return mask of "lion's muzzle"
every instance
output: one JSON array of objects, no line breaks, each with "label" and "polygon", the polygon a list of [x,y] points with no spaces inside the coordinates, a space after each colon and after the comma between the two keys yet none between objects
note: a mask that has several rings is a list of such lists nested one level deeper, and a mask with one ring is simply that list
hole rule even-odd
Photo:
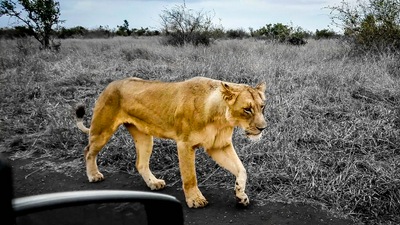
[{"label": "lion's muzzle", "polygon": [[262,132],[267,128],[267,124],[264,118],[262,116],[257,122],[257,123],[250,127],[246,129],[245,128],[245,133],[248,138],[252,140],[259,140],[262,136]]}]

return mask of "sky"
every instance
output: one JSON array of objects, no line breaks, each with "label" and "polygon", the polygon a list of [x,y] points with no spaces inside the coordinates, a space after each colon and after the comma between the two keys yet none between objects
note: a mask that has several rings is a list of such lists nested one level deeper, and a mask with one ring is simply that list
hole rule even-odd
[{"label": "sky", "polygon": [[[212,16],[214,24],[225,29],[243,29],[247,31],[249,27],[254,29],[258,29],[268,24],[281,23],[295,27],[300,27],[306,30],[314,32],[317,29],[331,29],[337,31],[341,29],[332,24],[330,17],[330,10],[325,7],[331,6],[338,6],[342,0],[213,0],[185,0],[186,8],[205,12]],[[163,10],[170,9],[177,5],[182,5],[184,0],[57,0],[60,4],[60,19],[66,21],[60,26],[69,27],[82,26],[91,30],[100,26],[107,27],[111,29],[123,24],[123,20],[127,20],[130,28],[148,28],[154,30],[161,28],[161,22],[160,15]],[[0,27],[11,27],[16,25],[15,20],[5,16],[0,17]]]}]

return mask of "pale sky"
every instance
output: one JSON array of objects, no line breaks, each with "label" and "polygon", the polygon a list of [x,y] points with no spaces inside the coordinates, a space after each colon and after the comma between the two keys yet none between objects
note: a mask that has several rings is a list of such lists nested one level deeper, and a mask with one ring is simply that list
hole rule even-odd
[{"label": "pale sky", "polygon": [[[306,30],[315,32],[316,29],[322,29],[331,28],[337,31],[340,29],[332,25],[330,17],[330,10],[325,7],[339,5],[342,0],[213,0],[186,0],[186,7],[198,11],[209,12],[213,17],[214,24],[221,26],[225,29],[235,29],[242,28],[248,31],[249,26],[257,30],[267,24],[284,23],[282,24],[291,25],[295,27],[299,26]],[[82,26],[90,29],[107,26],[111,29],[123,24],[123,20],[128,20],[130,28],[134,28],[147,27],[151,29],[160,29],[160,15],[162,10],[169,9],[177,5],[183,4],[183,0],[57,0],[60,4],[61,19],[66,21],[61,25],[67,27]],[[11,27],[15,25],[15,20],[3,15],[0,19],[0,27]]]}]

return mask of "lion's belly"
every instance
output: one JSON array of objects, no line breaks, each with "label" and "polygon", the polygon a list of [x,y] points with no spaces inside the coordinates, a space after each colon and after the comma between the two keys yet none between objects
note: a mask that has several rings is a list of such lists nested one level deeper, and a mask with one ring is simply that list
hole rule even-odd
[{"label": "lion's belly", "polygon": [[177,137],[176,133],[173,127],[171,126],[165,121],[162,122],[158,121],[155,122],[150,120],[150,121],[137,118],[130,116],[126,116],[121,123],[125,124],[125,123],[134,125],[140,132],[153,136],[160,138],[169,139],[176,139]]},{"label": "lion's belly", "polygon": [[167,119],[163,120],[160,118],[155,117],[149,118],[139,118],[132,115],[126,115],[126,116],[123,122],[135,125],[138,130],[144,133],[155,137],[167,139],[172,139],[178,142],[184,142],[194,146],[200,146],[206,148],[206,149],[221,148],[231,143],[233,130],[233,127],[226,124],[220,125],[217,123],[211,123],[201,126],[202,128],[186,122],[180,122],[180,123],[168,121]]},{"label": "lion's belly", "polygon": [[162,128],[158,127],[154,125],[136,125],[139,131],[140,130],[142,132],[147,134],[158,138],[171,139],[176,139],[176,134],[174,130]]}]

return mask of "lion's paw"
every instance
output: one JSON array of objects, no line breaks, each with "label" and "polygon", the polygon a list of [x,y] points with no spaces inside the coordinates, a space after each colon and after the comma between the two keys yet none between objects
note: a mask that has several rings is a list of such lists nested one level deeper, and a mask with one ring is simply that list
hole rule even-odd
[{"label": "lion's paw", "polygon": [[199,197],[191,198],[186,199],[187,204],[189,208],[200,208],[205,207],[208,203],[208,201],[202,196],[197,196]]},{"label": "lion's paw", "polygon": [[161,179],[156,179],[156,180],[150,183],[149,181],[148,186],[151,190],[158,190],[163,189],[166,185],[165,181]]},{"label": "lion's paw", "polygon": [[104,179],[104,177],[102,173],[98,172],[93,175],[88,175],[89,182],[96,182],[103,181]]},{"label": "lion's paw", "polygon": [[237,194],[236,197],[237,203],[240,205],[244,206],[248,206],[250,202],[248,196],[244,193],[240,193],[242,194]]}]

